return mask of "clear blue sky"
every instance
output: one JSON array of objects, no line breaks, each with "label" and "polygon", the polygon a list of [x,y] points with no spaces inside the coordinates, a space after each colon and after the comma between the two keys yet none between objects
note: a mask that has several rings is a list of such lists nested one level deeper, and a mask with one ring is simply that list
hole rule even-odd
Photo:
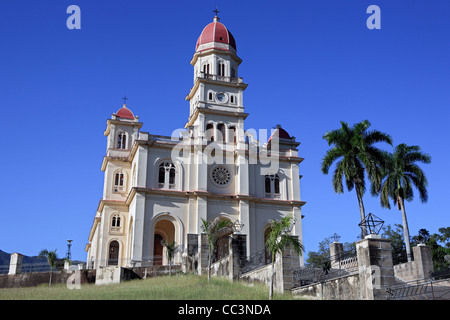
[{"label": "clear blue sky", "polygon": [[[56,249],[61,257],[66,253],[66,239],[73,239],[73,259],[85,260],[84,249],[103,187],[103,173],[100,168],[106,147],[106,139],[103,135],[107,118],[120,108],[125,94],[129,97],[128,105],[144,124],[142,130],[157,134],[170,135],[174,129],[184,127],[190,107],[184,99],[193,82],[193,70],[189,62],[194,52],[196,41],[204,26],[212,21],[215,5],[219,7],[221,20],[236,37],[238,54],[243,60],[239,72],[248,85],[243,102],[250,115],[246,121],[246,128],[269,129],[279,123],[301,143],[298,151],[305,159],[301,166],[301,197],[307,203],[303,208],[303,232],[306,251],[317,250],[317,243],[335,232],[342,236],[341,241],[355,241],[358,234],[359,211],[355,191],[338,195],[333,192],[331,178],[320,173],[321,159],[329,148],[322,136],[326,131],[339,128],[341,120],[354,123],[368,118],[374,128],[391,134],[395,143],[416,144],[432,156],[432,164],[422,166],[429,180],[429,202],[423,205],[418,199],[406,204],[411,235],[415,235],[421,227],[436,233],[438,228],[450,226],[449,181],[448,159],[450,87],[450,2],[446,0],[379,0],[213,1],[113,1],[59,0],[29,1],[15,0],[2,3],[0,14],[0,96],[2,117],[0,205],[0,250],[35,255],[42,249]],[[400,211],[380,208],[379,200],[367,194],[363,197],[367,213],[372,212],[390,224],[401,223]],[[66,28],[67,6],[75,4],[81,8],[81,30],[70,30]],[[368,30],[366,8],[373,3],[381,8],[381,30]]]}]

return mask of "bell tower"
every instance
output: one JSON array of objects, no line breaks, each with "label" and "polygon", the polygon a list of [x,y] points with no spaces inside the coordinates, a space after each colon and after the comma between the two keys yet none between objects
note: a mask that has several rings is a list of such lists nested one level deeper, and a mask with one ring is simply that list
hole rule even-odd
[{"label": "bell tower", "polygon": [[234,38],[230,31],[221,23],[216,10],[216,14],[212,22],[205,27],[197,40],[195,54],[190,62],[194,69],[194,84],[186,98],[190,105],[189,119],[185,127],[194,130],[195,136],[212,141],[218,141],[238,143],[236,135],[241,129],[243,133],[243,122],[247,115],[244,111],[243,100],[243,93],[247,86],[239,76],[238,69],[242,60],[237,56],[236,43]]}]

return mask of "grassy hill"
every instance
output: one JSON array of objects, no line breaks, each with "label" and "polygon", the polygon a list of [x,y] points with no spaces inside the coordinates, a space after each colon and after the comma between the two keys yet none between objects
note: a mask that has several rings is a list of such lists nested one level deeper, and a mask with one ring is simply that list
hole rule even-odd
[{"label": "grassy hill", "polygon": [[[46,285],[28,288],[0,289],[0,300],[91,300],[267,300],[269,295],[269,288],[261,284],[250,285],[243,282],[232,282],[223,278],[214,278],[208,283],[206,276],[190,275],[174,275],[172,276],[164,276],[140,280],[134,280],[118,284],[102,286],[87,284],[81,286],[81,289],[68,289],[66,285],[60,284],[49,287]],[[274,299],[294,299],[289,293],[284,295],[275,295]]]}]

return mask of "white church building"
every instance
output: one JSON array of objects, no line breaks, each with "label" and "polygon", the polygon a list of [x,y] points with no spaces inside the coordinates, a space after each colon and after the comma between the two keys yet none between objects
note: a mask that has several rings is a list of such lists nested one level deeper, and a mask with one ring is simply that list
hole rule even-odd
[{"label": "white church building", "polygon": [[104,176],[103,196],[98,205],[85,249],[89,268],[108,266],[136,267],[168,264],[161,241],[175,242],[179,249],[172,263],[180,263],[187,251],[188,238],[202,233],[202,219],[209,221],[217,217],[229,220],[236,225],[236,232],[246,235],[246,255],[250,256],[265,249],[265,240],[271,220],[290,215],[294,217],[295,223],[291,232],[302,241],[302,220],[301,207],[306,203],[300,199],[300,184],[299,165],[303,160],[298,153],[299,143],[279,126],[267,133],[263,130],[245,129],[245,120],[249,114],[245,112],[243,96],[247,85],[239,75],[239,66],[242,61],[237,55],[235,38],[216,16],[200,33],[191,62],[194,78],[193,85],[185,99],[189,102],[189,116],[183,130],[176,130],[172,137],[153,134],[141,130],[143,124],[125,104],[108,119],[104,133],[107,138],[107,150],[101,166]]}]

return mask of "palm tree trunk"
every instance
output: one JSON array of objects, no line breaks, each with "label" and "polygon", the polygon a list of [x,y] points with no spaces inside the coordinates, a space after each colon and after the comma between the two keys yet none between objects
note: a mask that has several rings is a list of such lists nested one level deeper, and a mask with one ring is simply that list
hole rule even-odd
[{"label": "palm tree trunk", "polygon": [[272,252],[272,261],[271,268],[272,266],[271,273],[270,287],[269,296],[269,300],[272,300],[273,298],[273,292],[274,276],[274,256],[275,256]]},{"label": "palm tree trunk", "polygon": [[407,256],[408,262],[412,262],[411,251],[409,231],[409,230],[405,209],[404,204],[404,200],[402,197],[398,197],[398,200],[402,214],[403,229],[404,233],[404,238]]},{"label": "palm tree trunk", "polygon": [[[361,193],[359,183],[355,183],[355,188],[359,205],[360,214],[361,222],[365,219],[365,209],[364,207]],[[361,226],[361,239],[364,239],[367,234],[367,231],[365,226]]]},{"label": "palm tree trunk", "polygon": [[49,282],[49,288],[51,286],[52,276],[52,272],[53,268],[51,267],[50,277]]},{"label": "palm tree trunk", "polygon": [[169,257],[169,276],[171,276],[171,260]]},{"label": "palm tree trunk", "polygon": [[208,282],[210,281],[210,277],[211,263],[211,247],[209,247],[208,256]]}]

